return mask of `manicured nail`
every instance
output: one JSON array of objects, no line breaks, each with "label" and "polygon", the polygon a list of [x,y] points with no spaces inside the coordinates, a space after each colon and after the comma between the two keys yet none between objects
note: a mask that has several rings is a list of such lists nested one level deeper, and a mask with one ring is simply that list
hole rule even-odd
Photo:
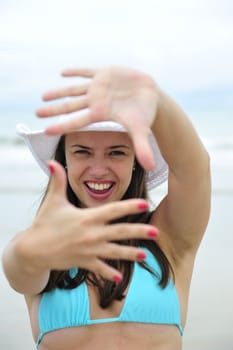
[{"label": "manicured nail", "polygon": [[147,256],[145,252],[141,252],[137,254],[137,260],[140,260],[138,261],[143,260],[147,257]]},{"label": "manicured nail", "polygon": [[147,202],[145,201],[143,201],[139,203],[138,206],[139,209],[144,210],[148,209],[148,207],[149,207]]},{"label": "manicured nail", "polygon": [[55,170],[55,168],[52,164],[48,164],[48,168],[49,168],[51,174],[54,174]]},{"label": "manicured nail", "polygon": [[118,275],[114,275],[113,277],[113,281],[117,283],[123,282],[122,281],[122,277]]},{"label": "manicured nail", "polygon": [[149,228],[148,234],[147,232],[148,237],[153,237],[151,238],[157,237],[159,233],[157,229],[153,228],[151,228],[150,230]]}]

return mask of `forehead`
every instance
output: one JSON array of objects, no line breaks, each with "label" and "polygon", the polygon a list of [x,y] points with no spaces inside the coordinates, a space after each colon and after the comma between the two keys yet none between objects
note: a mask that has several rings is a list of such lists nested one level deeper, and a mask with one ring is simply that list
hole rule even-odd
[{"label": "forehead", "polygon": [[134,147],[133,146],[131,139],[128,134],[129,133],[123,132],[100,131],[80,131],[78,132],[70,133],[66,135],[65,140],[66,145],[68,146],[74,144],[80,144],[85,145],[89,147],[93,147],[97,145],[99,146],[102,145],[103,147],[107,147],[113,145],[126,145],[130,147]]}]

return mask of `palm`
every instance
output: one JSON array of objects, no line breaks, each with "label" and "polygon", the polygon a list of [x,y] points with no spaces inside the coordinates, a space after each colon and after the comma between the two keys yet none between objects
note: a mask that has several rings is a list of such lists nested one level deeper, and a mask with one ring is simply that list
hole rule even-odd
[{"label": "palm", "polygon": [[97,120],[111,120],[122,123],[124,125],[131,131],[134,127],[135,124],[142,127],[150,127],[155,115],[156,104],[154,91],[155,85],[152,79],[142,73],[134,72],[136,71],[120,68],[112,68],[108,69],[97,71],[92,83],[88,92],[89,103],[92,110],[95,109],[102,111],[97,115],[93,112],[93,122],[97,117]]}]

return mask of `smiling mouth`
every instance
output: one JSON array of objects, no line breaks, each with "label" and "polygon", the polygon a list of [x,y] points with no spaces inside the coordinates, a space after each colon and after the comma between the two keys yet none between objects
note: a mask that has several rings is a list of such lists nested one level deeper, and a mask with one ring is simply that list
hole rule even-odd
[{"label": "smiling mouth", "polygon": [[93,192],[98,194],[102,193],[106,193],[112,188],[114,183],[112,182],[103,183],[89,182],[85,182],[85,184],[89,190]]}]

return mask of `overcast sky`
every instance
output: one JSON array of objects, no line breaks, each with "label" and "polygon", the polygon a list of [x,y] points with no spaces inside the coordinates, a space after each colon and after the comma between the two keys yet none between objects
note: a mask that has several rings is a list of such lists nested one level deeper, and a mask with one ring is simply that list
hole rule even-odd
[{"label": "overcast sky", "polygon": [[38,0],[0,0],[0,91],[1,99],[5,101],[29,98],[40,94],[47,89],[64,83],[59,76],[59,72],[62,68],[77,66],[98,66],[108,64],[120,64],[134,66],[153,74],[160,84],[172,90],[190,90],[204,88],[233,86],[233,0],[217,0],[142,0]]}]

